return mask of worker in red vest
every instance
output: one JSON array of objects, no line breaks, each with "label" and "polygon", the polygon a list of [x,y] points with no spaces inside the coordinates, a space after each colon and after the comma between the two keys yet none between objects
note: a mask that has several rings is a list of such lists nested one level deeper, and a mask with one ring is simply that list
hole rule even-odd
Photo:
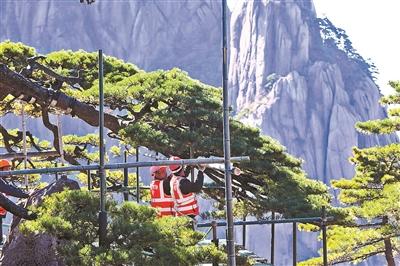
[{"label": "worker in red vest", "polygon": [[[185,171],[185,167],[182,165],[170,165],[169,168],[171,170],[171,174],[167,178],[165,183],[164,190],[167,195],[171,195],[174,202],[176,216],[188,216],[192,218],[199,214],[199,208],[198,203],[196,197],[196,193],[200,192],[203,186],[204,180],[204,175],[203,173],[206,167],[203,165],[199,165],[198,168],[199,169],[196,181],[192,182],[186,178],[189,172],[190,171]],[[182,159],[176,156],[172,156],[169,160],[180,160]]]},{"label": "worker in red vest", "polygon": [[166,172],[170,169],[166,166],[152,166],[150,169],[150,173],[153,178],[150,186],[151,200],[151,206],[157,209],[159,217],[168,216],[175,216],[174,201],[171,195],[167,195],[164,191],[164,184],[169,182],[165,182],[165,180],[169,174]]},{"label": "worker in red vest", "polygon": [[[19,198],[27,198],[30,196],[18,188],[13,186],[9,184],[2,178],[0,178],[0,192],[12,196]],[[11,165],[9,161],[4,159],[0,160],[0,171],[10,171],[11,169]],[[7,212],[1,205],[0,208],[0,217],[5,217]]]}]

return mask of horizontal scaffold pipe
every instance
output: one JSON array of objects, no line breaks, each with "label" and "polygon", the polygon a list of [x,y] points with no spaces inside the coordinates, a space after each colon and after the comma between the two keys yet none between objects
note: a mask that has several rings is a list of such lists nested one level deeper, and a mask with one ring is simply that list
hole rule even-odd
[{"label": "horizontal scaffold pipe", "polygon": [[[107,190],[112,191],[122,192],[125,191],[135,190],[138,188],[135,186],[130,186],[126,187],[122,186],[117,186],[119,187],[108,187]],[[203,187],[202,190],[206,190],[221,189],[225,189],[225,187],[221,186],[211,186],[207,187]],[[150,188],[150,186],[139,186],[139,189],[144,190],[149,190]],[[97,192],[100,190],[96,189],[92,189],[89,191],[93,192]]]},{"label": "horizontal scaffold pipe", "polygon": [[[297,222],[301,223],[322,222],[322,218],[320,217],[307,217],[305,218],[293,218],[287,219],[267,220],[246,221],[236,221],[235,220],[234,225],[253,225],[272,224],[277,224],[292,223]],[[213,225],[213,223],[212,222],[209,222],[205,223],[200,223],[195,226],[199,227],[209,227]],[[224,221],[219,221],[221,222],[216,222],[216,226],[226,226],[227,223]],[[333,219],[333,217],[327,217],[328,221]]]},{"label": "horizontal scaffold pipe", "polygon": [[[108,170],[128,168],[145,167],[168,165],[186,165],[209,164],[215,164],[224,163],[224,158],[218,158],[213,158],[188,159],[176,160],[165,160],[142,162],[136,162],[120,163],[108,164],[104,165],[104,169]],[[32,169],[20,170],[4,171],[0,171],[0,177],[5,176],[16,175],[39,174],[45,174],[65,172],[81,171],[94,170],[98,170],[100,166],[96,164],[97,165],[83,165],[62,167],[48,168]],[[231,157],[231,162],[236,162],[247,161],[251,160],[249,156],[241,156],[239,157]]]},{"label": "horizontal scaffold pipe", "polygon": [[[58,157],[61,155],[56,151],[42,151],[40,152],[27,152],[26,158],[38,157]],[[21,159],[25,158],[25,157],[24,153],[8,153],[6,154],[0,154],[0,159]]]}]

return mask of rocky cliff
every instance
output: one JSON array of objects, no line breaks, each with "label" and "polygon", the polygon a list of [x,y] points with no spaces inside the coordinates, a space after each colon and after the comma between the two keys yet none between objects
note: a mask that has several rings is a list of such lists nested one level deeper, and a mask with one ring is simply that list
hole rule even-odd
[{"label": "rocky cliff", "polygon": [[386,143],[395,139],[393,136],[386,137],[366,136],[357,133],[354,128],[355,122],[385,117],[385,111],[377,104],[381,94],[373,80],[374,68],[356,52],[342,30],[336,28],[326,19],[317,19],[312,1],[240,1],[233,12],[231,22],[231,31],[229,81],[232,90],[231,101],[238,118],[260,128],[262,132],[277,139],[287,147],[289,152],[305,160],[304,167],[311,177],[328,183],[331,178],[352,177],[353,169],[348,160],[353,146],[362,147]]},{"label": "rocky cliff", "polygon": [[94,51],[102,48],[106,54],[112,55],[134,63],[146,71],[158,69],[182,68],[195,78],[216,86],[220,83],[221,23],[220,17],[221,11],[220,2],[212,0],[192,1],[143,0],[135,1],[110,1],[100,0],[91,5],[81,5],[78,0],[59,1],[51,0],[42,1],[0,1],[0,40],[10,39],[14,41],[20,41],[37,48],[39,52],[45,53],[61,49],[65,49]]},{"label": "rocky cliff", "polygon": [[[232,15],[231,29],[229,79],[231,91],[231,102],[238,118],[261,128],[262,132],[277,139],[288,148],[289,152],[305,160],[305,168],[311,177],[328,182],[331,178],[352,177],[353,170],[347,159],[353,146],[367,146],[388,142],[391,138],[365,137],[353,130],[355,122],[384,116],[385,112],[377,103],[380,96],[367,65],[359,55],[355,56],[349,40],[341,40],[340,32],[332,25],[328,25],[317,18],[312,1],[265,1],[239,1]],[[92,6],[83,5],[76,1],[0,1],[0,40],[10,39],[14,41],[20,41],[33,46],[43,53],[61,49],[83,49],[91,51],[101,48],[107,53],[134,63],[145,70],[182,68],[193,77],[213,85],[220,85],[221,77],[221,14],[220,2],[211,0],[197,1],[98,1]]]}]

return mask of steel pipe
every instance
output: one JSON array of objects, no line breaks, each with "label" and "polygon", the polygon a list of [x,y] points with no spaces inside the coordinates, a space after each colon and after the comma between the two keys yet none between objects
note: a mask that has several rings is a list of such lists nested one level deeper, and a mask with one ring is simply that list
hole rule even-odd
[{"label": "steel pipe", "polygon": [[99,70],[99,150],[100,156],[99,165],[100,189],[100,200],[99,223],[99,244],[104,247],[107,244],[105,243],[106,237],[107,220],[106,203],[106,178],[104,165],[105,163],[105,157],[104,134],[104,101],[103,78],[103,54],[102,50],[99,50],[98,58]]},{"label": "steel pipe", "polygon": [[[308,217],[306,218],[300,218],[286,219],[268,220],[248,221],[236,221],[235,220],[234,225],[253,225],[270,224],[274,224],[295,223],[293,222],[303,223],[320,222],[322,221],[321,217]],[[197,227],[201,228],[202,227],[209,227],[213,224],[209,222],[205,223],[201,223],[197,224]],[[217,226],[225,226],[228,224],[224,221],[221,221],[216,223]],[[333,220],[333,217],[327,217],[327,220]]]},{"label": "steel pipe", "polygon": [[[40,152],[27,152],[26,156],[28,157],[26,158],[39,157],[58,157],[61,155],[56,151],[42,151]],[[23,153],[17,153],[16,152],[12,153],[0,154],[0,159],[21,159],[25,158],[25,154]]]},{"label": "steel pipe", "polygon": [[[224,162],[224,158],[203,158],[199,159],[195,159],[171,160],[166,160],[143,162],[135,162],[123,163],[105,164],[103,168],[107,170],[116,169],[143,167],[159,166],[164,165],[186,165],[209,164],[216,164]],[[52,168],[28,169],[24,170],[20,170],[0,171],[0,177],[5,176],[15,175],[36,174],[46,174],[60,172],[86,171],[89,170],[99,170],[100,166],[96,164],[94,165],[83,165],[62,167]],[[231,157],[231,162],[249,161],[251,159],[247,156],[242,156],[238,157]]]},{"label": "steel pipe", "polygon": [[229,266],[236,266],[235,249],[235,242],[233,218],[233,207],[232,184],[231,168],[230,159],[231,155],[230,140],[230,127],[229,120],[230,114],[229,97],[228,82],[227,49],[227,10],[227,0],[222,0],[222,73],[223,105],[223,140],[225,172],[225,189],[226,209],[227,231],[227,239],[228,261]]}]

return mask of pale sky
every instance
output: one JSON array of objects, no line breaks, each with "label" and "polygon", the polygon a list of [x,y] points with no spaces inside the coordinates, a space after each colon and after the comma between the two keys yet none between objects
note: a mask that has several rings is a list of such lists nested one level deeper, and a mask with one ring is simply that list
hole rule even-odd
[{"label": "pale sky", "polygon": [[[371,58],[377,67],[379,72],[377,82],[385,94],[389,87],[386,83],[390,80],[400,80],[400,36],[399,32],[400,20],[400,0],[313,0],[319,18],[325,16],[329,18],[335,26],[344,29],[352,42],[355,49],[365,58]],[[234,4],[240,1],[258,1],[256,0],[228,0],[228,5],[232,8]]]}]

